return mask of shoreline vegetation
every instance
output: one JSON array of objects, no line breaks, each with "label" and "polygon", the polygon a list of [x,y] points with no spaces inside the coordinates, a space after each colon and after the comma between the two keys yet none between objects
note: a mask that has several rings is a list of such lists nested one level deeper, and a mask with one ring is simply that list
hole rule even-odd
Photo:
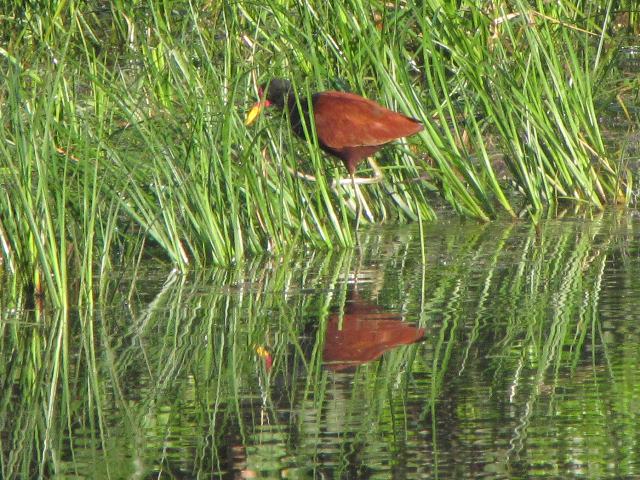
[{"label": "shoreline vegetation", "polygon": [[[2,13],[0,59],[4,76],[0,88],[0,271],[5,306],[30,304],[35,297],[56,308],[91,305],[104,291],[104,278],[118,266],[161,260],[179,271],[211,265],[232,265],[260,252],[280,255],[299,245],[329,249],[354,246],[354,200],[350,187],[332,189],[332,180],[345,175],[342,165],[320,153],[315,138],[295,139],[285,118],[276,112],[262,117],[253,128],[244,128],[243,117],[258,97],[254,86],[276,76],[291,79],[300,98],[328,89],[352,91],[422,121],[426,130],[384,149],[378,155],[386,180],[362,189],[364,202],[377,223],[429,222],[443,208],[484,222],[503,215],[533,221],[566,208],[589,212],[632,203],[638,189],[622,145],[607,141],[599,121],[611,115],[612,105],[621,112],[630,134],[635,132],[638,79],[620,69],[621,46],[640,29],[636,1],[554,2],[449,2],[393,3],[338,0],[334,2],[71,2],[6,2]],[[311,183],[290,172],[305,171],[319,180]]]}]

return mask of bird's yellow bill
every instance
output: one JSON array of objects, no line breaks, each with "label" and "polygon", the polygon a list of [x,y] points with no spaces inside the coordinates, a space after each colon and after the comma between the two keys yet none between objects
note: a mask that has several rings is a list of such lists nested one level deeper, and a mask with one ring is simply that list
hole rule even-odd
[{"label": "bird's yellow bill", "polygon": [[255,104],[254,105],[247,115],[247,116],[244,123],[246,127],[247,126],[251,125],[256,119],[259,115],[264,107],[264,103],[263,102],[259,102]]}]

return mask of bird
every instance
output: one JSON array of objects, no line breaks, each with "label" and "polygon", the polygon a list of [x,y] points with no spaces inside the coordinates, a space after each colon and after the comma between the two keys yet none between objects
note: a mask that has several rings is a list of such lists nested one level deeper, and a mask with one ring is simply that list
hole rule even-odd
[{"label": "bird", "polygon": [[328,369],[336,371],[348,369],[377,359],[385,352],[400,346],[415,343],[425,339],[425,330],[403,321],[403,317],[398,313],[387,311],[361,297],[358,292],[350,287],[347,293],[347,300],[341,308],[330,313],[326,325],[323,354],[323,362]]},{"label": "bird", "polygon": [[[368,184],[380,182],[384,176],[372,157],[378,150],[391,141],[416,134],[425,128],[420,121],[384,107],[376,102],[352,93],[336,91],[323,91],[312,95],[311,102],[315,132],[320,148],[327,153],[341,160],[350,176],[350,180],[357,194],[356,184]],[[245,125],[252,124],[264,108],[274,106],[288,112],[291,128],[300,138],[305,138],[304,126],[311,127],[308,99],[302,98],[296,99],[291,81],[274,77],[268,84],[259,86],[259,101],[253,105],[246,118]],[[366,157],[374,172],[374,177],[356,179],[355,174],[357,166]],[[313,180],[310,175],[298,174],[302,177]],[[342,185],[347,182],[337,182]]]}]

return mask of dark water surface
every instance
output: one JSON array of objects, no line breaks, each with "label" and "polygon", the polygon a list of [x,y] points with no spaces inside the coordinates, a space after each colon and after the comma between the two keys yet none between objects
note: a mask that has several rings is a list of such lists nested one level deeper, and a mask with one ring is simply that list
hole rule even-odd
[{"label": "dark water surface", "polygon": [[[361,235],[359,250],[343,252],[292,252],[291,257],[258,260],[235,269],[202,271],[184,276],[156,270],[143,273],[132,289],[126,279],[113,279],[113,303],[61,318],[55,314],[5,314],[4,379],[2,430],[3,473],[66,478],[529,478],[640,478],[640,219],[631,212],[612,212],[594,219],[545,220],[537,229],[526,222],[477,223],[454,220],[424,225],[424,251],[418,226],[373,228]],[[17,356],[5,336],[14,335],[26,348]]]}]

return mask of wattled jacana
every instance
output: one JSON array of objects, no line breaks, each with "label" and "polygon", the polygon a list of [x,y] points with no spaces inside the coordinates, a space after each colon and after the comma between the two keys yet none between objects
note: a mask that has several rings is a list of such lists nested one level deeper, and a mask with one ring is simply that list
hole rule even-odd
[{"label": "wattled jacana", "polygon": [[[317,139],[322,150],[342,160],[350,176],[355,189],[356,183],[376,183],[382,179],[382,174],[371,156],[385,144],[399,138],[413,135],[424,129],[423,125],[414,119],[387,109],[375,102],[354,94],[334,90],[312,94],[313,117]],[[303,118],[307,126],[311,126],[308,108],[308,100],[301,98],[297,103],[290,81],[282,79],[273,79],[269,84],[260,88],[260,101],[255,104],[245,120],[246,125],[253,123],[263,108],[273,105],[288,111],[292,129],[299,136],[304,138]],[[367,157],[376,175],[371,178],[355,178],[355,172],[358,162]]]}]

